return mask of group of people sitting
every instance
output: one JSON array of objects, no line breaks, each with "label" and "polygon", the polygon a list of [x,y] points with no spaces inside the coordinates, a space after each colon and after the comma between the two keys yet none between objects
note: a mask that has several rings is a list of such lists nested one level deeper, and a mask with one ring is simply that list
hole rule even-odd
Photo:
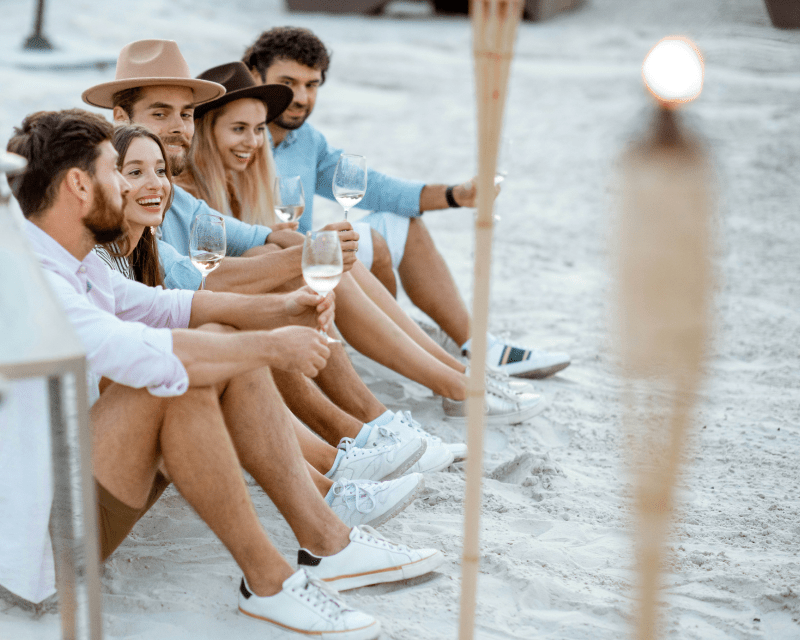
[{"label": "group of people sitting", "polygon": [[[338,332],[354,349],[441,395],[446,420],[465,421],[470,319],[454,282],[420,217],[425,210],[474,205],[474,180],[450,187],[402,180],[370,170],[363,207],[375,212],[354,225],[343,221],[326,226],[340,235],[345,273],[333,293],[323,298],[303,284],[301,268],[303,233],[313,227],[313,193],[331,198],[332,177],[340,152],[307,122],[330,62],[324,43],[304,28],[276,28],[263,33],[239,61],[216,66],[194,78],[174,41],[144,40],[128,44],[119,55],[115,79],[84,91],[85,103],[113,110],[113,122],[81,109],[32,113],[16,128],[7,150],[27,158],[27,169],[8,180],[26,220],[24,230],[87,353],[101,556],[107,559],[171,482],[230,551],[243,573],[238,599],[241,612],[299,634],[348,639],[377,638],[381,626],[372,616],[347,607],[336,591],[410,578],[435,570],[445,559],[437,549],[413,549],[386,539],[373,529],[406,508],[424,488],[423,474],[438,471],[467,456],[465,444],[446,443],[424,430],[408,411],[390,411],[364,385],[340,344],[329,344],[316,328]],[[487,424],[518,424],[541,412],[544,400],[520,377],[545,377],[569,365],[568,355],[515,347],[490,336],[486,397]],[[189,258],[190,228],[197,215],[216,211],[226,216],[227,256],[199,291],[201,276]],[[242,468],[263,488],[290,525],[300,546],[295,570],[270,543],[250,499]],[[300,175],[308,198],[300,223],[276,223],[273,188],[275,175]],[[411,300],[463,349],[463,360],[447,351],[406,314],[396,302],[395,269]]]}]

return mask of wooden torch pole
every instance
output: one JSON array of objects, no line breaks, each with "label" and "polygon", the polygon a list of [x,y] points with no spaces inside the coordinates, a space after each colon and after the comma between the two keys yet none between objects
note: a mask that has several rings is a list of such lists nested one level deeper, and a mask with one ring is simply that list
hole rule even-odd
[{"label": "wooden torch pole", "polygon": [[471,0],[471,6],[478,114],[478,210],[475,228],[475,250],[470,373],[467,389],[468,427],[467,443],[470,454],[467,464],[465,506],[465,521],[459,630],[459,640],[471,640],[473,636],[479,562],[479,541],[484,415],[485,373],[493,225],[494,181],[510,65],[516,32],[522,13],[522,0]]}]

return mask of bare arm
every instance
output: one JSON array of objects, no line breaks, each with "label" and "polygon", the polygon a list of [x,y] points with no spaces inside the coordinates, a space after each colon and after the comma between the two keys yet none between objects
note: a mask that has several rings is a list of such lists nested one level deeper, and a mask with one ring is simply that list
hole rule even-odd
[{"label": "bare arm", "polygon": [[234,376],[265,366],[269,366],[288,371],[298,372],[314,378],[325,365],[330,354],[324,338],[315,330],[305,327],[287,327],[271,331],[239,332],[216,326],[207,331],[178,329],[172,331],[173,343],[173,353],[180,359],[188,374],[190,386],[207,386],[227,380]]},{"label": "bare arm", "polygon": [[227,257],[221,262],[219,267],[208,276],[206,286],[210,291],[224,291],[242,293],[265,293],[273,290],[289,281],[302,275],[301,264],[302,246],[296,246],[279,250],[265,250],[260,247],[251,254],[243,257]]},{"label": "bare arm", "polygon": [[189,328],[196,328],[209,323],[220,323],[244,330],[255,330],[272,329],[288,325],[322,326],[329,329],[334,317],[334,295],[330,294],[324,298],[316,293],[307,286],[296,291],[281,294],[242,295],[234,293],[199,291],[193,295]]},{"label": "bare arm", "polygon": [[[420,212],[441,209],[446,209],[451,206],[447,203],[445,193],[448,185],[436,184],[423,186],[420,196]],[[466,182],[453,187],[453,196],[457,204],[463,207],[475,207],[477,195],[476,179],[474,178]],[[499,194],[500,189],[499,185],[495,187],[496,194]]]}]

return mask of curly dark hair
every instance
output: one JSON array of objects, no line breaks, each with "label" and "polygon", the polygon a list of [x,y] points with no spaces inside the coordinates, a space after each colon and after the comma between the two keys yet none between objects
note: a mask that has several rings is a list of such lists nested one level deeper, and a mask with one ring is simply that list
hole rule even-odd
[{"label": "curly dark hair", "polygon": [[304,28],[288,26],[284,27],[276,27],[262,33],[252,46],[248,48],[241,60],[252,70],[257,70],[262,79],[262,82],[266,81],[266,71],[276,59],[281,59],[294,61],[321,72],[321,82],[324,83],[326,74],[330,63],[331,54],[319,38],[309,30]]},{"label": "curly dark hair", "polygon": [[21,173],[9,179],[10,186],[26,218],[35,217],[48,209],[54,202],[64,177],[71,168],[83,169],[91,176],[95,176],[95,163],[101,152],[99,147],[102,142],[110,140],[113,132],[113,125],[100,116],[77,108],[59,111],[39,111],[26,116],[20,127],[14,127],[14,134],[7,144],[7,151],[23,156],[28,162],[26,169]]}]

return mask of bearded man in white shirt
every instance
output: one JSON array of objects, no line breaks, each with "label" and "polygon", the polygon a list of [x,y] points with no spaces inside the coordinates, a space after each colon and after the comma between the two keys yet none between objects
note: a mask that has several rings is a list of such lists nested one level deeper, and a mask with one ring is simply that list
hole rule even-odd
[{"label": "bearded man in white shirt", "polygon": [[[96,243],[119,240],[125,232],[123,201],[130,187],[116,168],[116,152],[110,142],[113,127],[100,117],[77,109],[59,112],[41,112],[28,116],[9,142],[8,150],[27,158],[28,168],[12,180],[12,189],[27,220],[24,228],[56,293],[85,348],[91,374],[93,466],[97,487],[102,554],[107,557],[168,485],[162,468],[194,509],[226,546],[244,573],[240,589],[239,608],[243,613],[301,634],[336,632],[339,639],[376,639],[381,627],[373,617],[350,609],[318,579],[343,589],[362,585],[352,580],[366,565],[370,574],[388,573],[398,579],[424,574],[442,563],[439,551],[412,550],[376,537],[370,528],[347,528],[331,511],[311,482],[290,422],[291,416],[262,372],[269,366],[313,376],[324,366],[330,353],[321,336],[309,326],[277,327],[288,309],[286,296],[245,296],[149,288],[109,270],[91,250]],[[300,542],[299,569],[296,573],[274,547],[259,523],[240,470],[240,464],[252,472],[284,515]],[[332,322],[332,304],[320,306],[324,326]],[[100,393],[98,382],[102,376],[110,380]],[[226,396],[238,395],[237,403],[226,403]],[[274,330],[234,330],[271,326]]]}]

